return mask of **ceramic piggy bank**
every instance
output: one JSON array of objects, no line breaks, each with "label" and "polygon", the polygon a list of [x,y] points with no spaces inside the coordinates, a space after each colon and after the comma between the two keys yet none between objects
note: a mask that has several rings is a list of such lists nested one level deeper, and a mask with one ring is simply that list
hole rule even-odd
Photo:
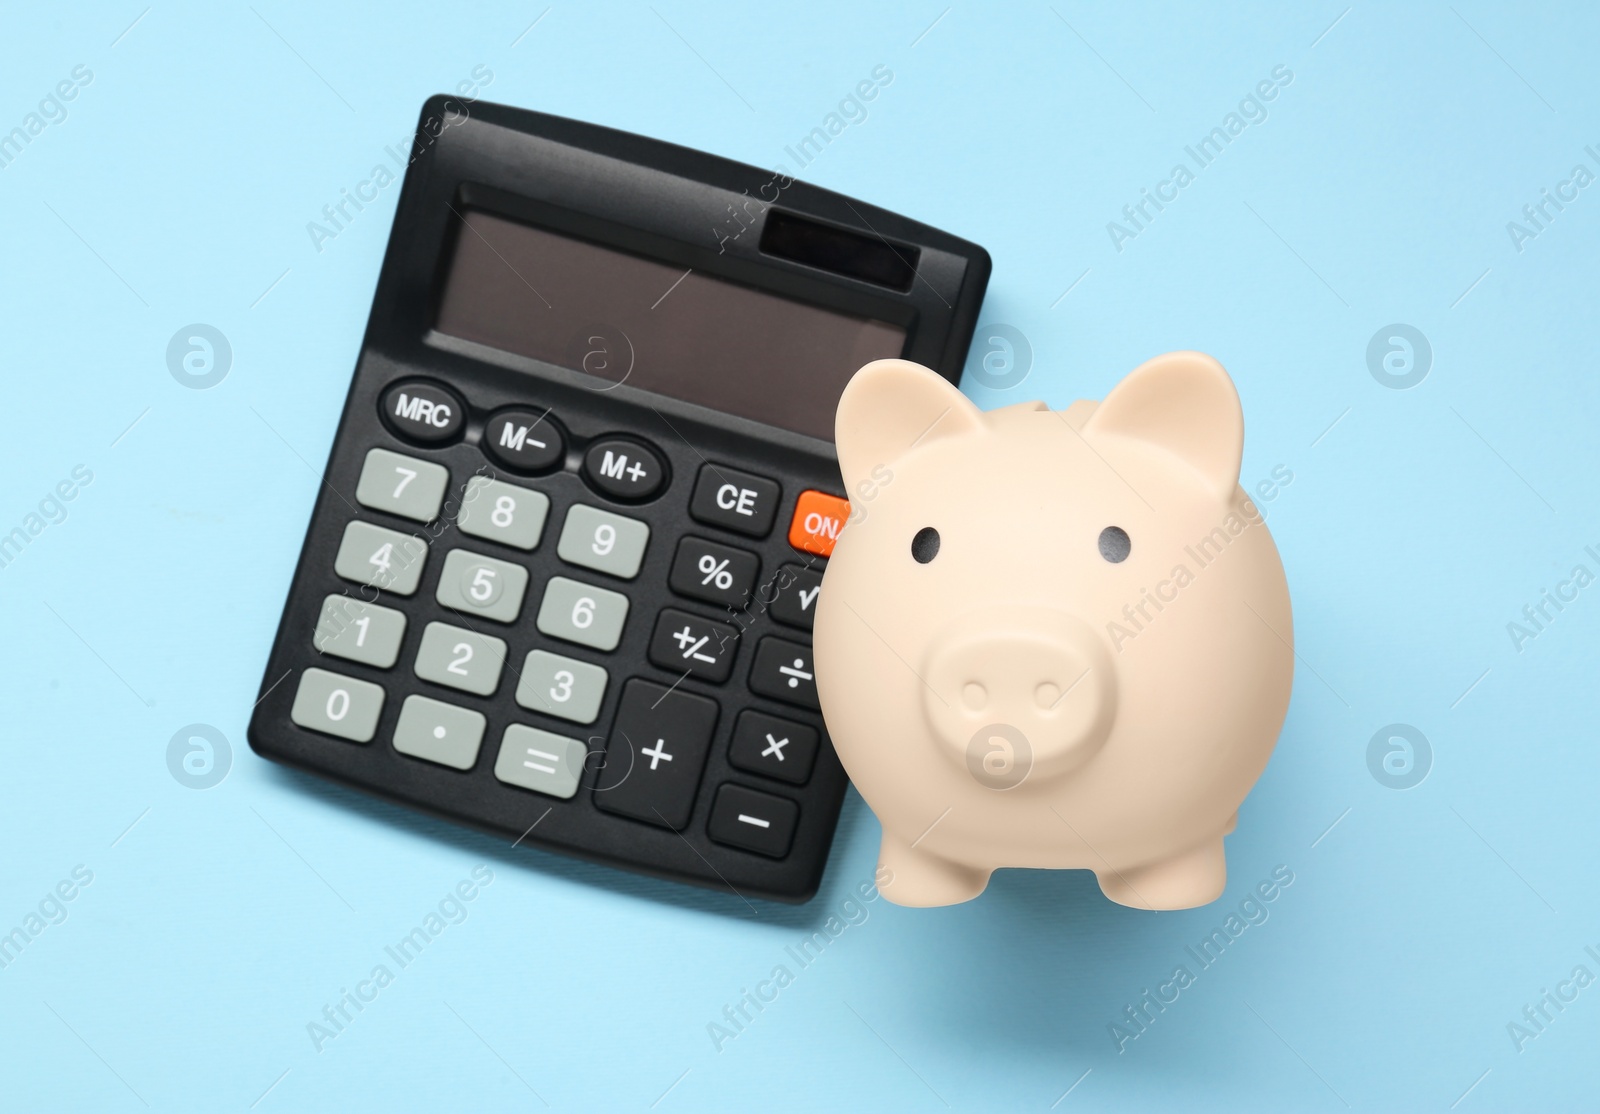
[{"label": "ceramic piggy bank", "polygon": [[883,359],[861,368],[842,394],[835,443],[853,510],[826,569],[814,619],[816,682],[828,730],[849,775],[882,824],[884,895],[903,905],[942,906],[978,896],[997,867],[1081,868],[1093,871],[1106,897],[1140,908],[1177,909],[1212,902],[1226,885],[1223,837],[1234,829],[1238,807],[1265,767],[1287,713],[1293,667],[1290,599],[1279,555],[1261,515],[1238,484],[1244,425],[1237,392],[1221,364],[1202,354],[1178,351],[1133,370],[1102,402],[1080,401],[1059,413],[1036,401],[983,413],[945,380],[913,362]]}]

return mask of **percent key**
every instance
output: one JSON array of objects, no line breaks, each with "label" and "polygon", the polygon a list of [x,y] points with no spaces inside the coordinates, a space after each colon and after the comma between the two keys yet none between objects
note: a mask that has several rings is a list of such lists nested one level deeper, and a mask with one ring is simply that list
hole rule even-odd
[{"label": "percent key", "polygon": [[747,551],[692,536],[680,540],[669,575],[669,585],[673,591],[690,598],[739,610],[743,609],[748,601],[759,572],[760,562],[756,555]]}]

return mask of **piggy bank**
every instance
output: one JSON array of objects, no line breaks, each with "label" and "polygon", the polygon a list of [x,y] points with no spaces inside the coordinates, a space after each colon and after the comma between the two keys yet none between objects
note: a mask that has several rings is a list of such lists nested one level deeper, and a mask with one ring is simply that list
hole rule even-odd
[{"label": "piggy bank", "polygon": [[1290,601],[1280,557],[1260,513],[1239,485],[1244,420],[1235,387],[1220,363],[1203,354],[1177,351],[1140,365],[1100,402],[1080,401],[1060,412],[1034,401],[983,413],[939,375],[905,360],[880,360],[862,367],[843,392],[836,419],[836,449],[853,510],[826,568],[814,616],[816,683],[825,721],[843,765],[882,825],[881,892],[898,904],[933,907],[973,899],[997,867],[1091,869],[1107,898],[1140,909],[1181,909],[1213,901],[1225,887],[1224,837],[1271,754],[1286,714],[1294,668]]}]

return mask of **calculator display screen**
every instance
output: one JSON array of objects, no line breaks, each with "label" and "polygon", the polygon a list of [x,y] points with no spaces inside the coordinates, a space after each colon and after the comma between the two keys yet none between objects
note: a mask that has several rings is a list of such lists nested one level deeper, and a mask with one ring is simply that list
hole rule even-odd
[{"label": "calculator display screen", "polygon": [[444,283],[436,325],[439,332],[832,442],[836,403],[851,374],[868,361],[901,355],[907,334],[902,327],[792,300],[693,271],[471,210],[467,212]]}]

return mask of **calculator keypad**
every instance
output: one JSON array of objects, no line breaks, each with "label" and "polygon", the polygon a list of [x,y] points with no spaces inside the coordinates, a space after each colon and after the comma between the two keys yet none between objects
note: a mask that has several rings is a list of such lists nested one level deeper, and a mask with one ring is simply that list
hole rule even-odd
[{"label": "calculator keypad", "polygon": [[429,547],[424,539],[357,520],[346,526],[335,560],[335,572],[345,579],[384,590],[399,596],[409,596],[417,592]]},{"label": "calculator keypad", "polygon": [[687,597],[737,610],[745,606],[759,574],[760,560],[754,553],[691,536],[680,540],[669,574],[668,584],[674,591]]},{"label": "calculator keypad", "polygon": [[381,686],[317,668],[303,670],[290,714],[291,720],[300,727],[360,743],[367,743],[373,738],[385,698],[385,691]]},{"label": "calculator keypad", "polygon": [[655,664],[666,670],[719,683],[728,679],[737,645],[738,631],[730,625],[707,620],[683,611],[669,608],[660,612],[649,646],[649,659]]},{"label": "calculator keypad", "polygon": [[528,571],[523,566],[459,549],[447,553],[436,592],[437,603],[449,608],[502,623],[512,623],[520,612],[529,577]]},{"label": "calculator keypad", "polygon": [[401,753],[460,770],[470,770],[476,762],[487,721],[482,713],[415,694],[405,698],[393,736],[393,746]]},{"label": "calculator keypad", "polygon": [[[373,447],[362,458],[356,501],[365,509],[427,525],[454,508],[454,521],[414,533],[361,519],[346,522],[333,567],[339,578],[378,589],[391,600],[352,590],[325,594],[311,641],[316,652],[372,669],[392,670],[407,653],[416,678],[459,695],[393,691],[399,707],[386,731],[394,751],[439,778],[477,770],[486,744],[494,748],[490,774],[507,791],[559,801],[575,799],[589,777],[591,806],[602,814],[681,833],[714,859],[717,852],[774,860],[790,857],[824,740],[818,723],[771,714],[750,704],[765,699],[817,711],[809,635],[822,575],[808,560],[783,562],[762,584],[764,542],[774,531],[783,490],[774,480],[716,463],[703,465],[678,504],[709,536],[678,536],[668,558],[652,558],[652,512],[623,513],[606,499],[637,505],[662,494],[668,466],[653,448],[627,437],[590,442],[581,471],[594,494],[556,504],[558,482],[469,475],[453,494],[450,468],[415,455]],[[386,686],[330,670],[301,670],[290,719],[308,731],[360,743],[371,743],[385,718]],[[566,444],[563,432],[544,411],[510,408],[493,413],[478,446],[489,458],[523,475],[557,466]],[[407,391],[385,395],[385,420],[424,448],[460,432],[466,411],[443,389],[408,381]],[[543,637],[606,655],[618,651],[634,603],[649,607],[649,635],[627,666],[561,654]],[[500,698],[502,674],[512,664],[514,707],[547,723],[499,722],[483,698]],[[454,621],[425,621],[400,605],[424,587],[433,599]],[[638,670],[643,661],[653,676],[623,676],[613,712],[605,711],[615,668]],[[792,639],[747,630],[763,614],[795,631]],[[560,525],[551,556],[535,557],[553,519]],[[674,596],[731,622],[660,603]],[[553,572],[557,562],[617,588]],[[544,438],[558,456],[547,461],[533,442]],[[715,700],[690,686],[727,686]],[[718,530],[750,539],[735,545],[716,539]],[[747,665],[736,661],[744,640],[754,641]],[[550,720],[575,724],[569,736]]]},{"label": "calculator keypad", "polygon": [[630,606],[628,597],[620,593],[586,584],[564,577],[556,576],[549,579],[536,621],[537,630],[548,636],[606,651],[615,650]]},{"label": "calculator keypad", "polygon": [[357,600],[348,595],[330,594],[325,599],[313,637],[313,646],[321,653],[385,669],[395,665],[407,624],[406,616],[402,612]]},{"label": "calculator keypad", "polygon": [[623,579],[632,579],[637,575],[650,535],[649,526],[640,521],[583,504],[575,504],[569,509],[558,544],[558,556],[564,561]]},{"label": "calculator keypad", "polygon": [[542,492],[481,476],[474,476],[468,480],[456,520],[457,525],[463,533],[526,551],[535,550],[541,539],[550,504],[548,496]]},{"label": "calculator keypad", "polygon": [[536,649],[526,656],[515,694],[516,702],[524,708],[581,724],[591,724],[597,719],[608,681],[608,671],[602,667],[546,651]]},{"label": "calculator keypad", "polygon": [[688,823],[718,715],[715,701],[636,678],[627,683],[608,742],[595,796],[595,804],[602,809],[675,830],[682,830]]},{"label": "calculator keypad", "polygon": [[432,622],[425,627],[414,665],[414,671],[419,678],[481,696],[491,695],[497,687],[507,651],[506,643],[498,638],[439,622]]},{"label": "calculator keypad", "polygon": [[424,523],[432,520],[438,515],[449,480],[447,468],[437,464],[375,447],[368,452],[356,490],[356,500],[364,506]]}]

